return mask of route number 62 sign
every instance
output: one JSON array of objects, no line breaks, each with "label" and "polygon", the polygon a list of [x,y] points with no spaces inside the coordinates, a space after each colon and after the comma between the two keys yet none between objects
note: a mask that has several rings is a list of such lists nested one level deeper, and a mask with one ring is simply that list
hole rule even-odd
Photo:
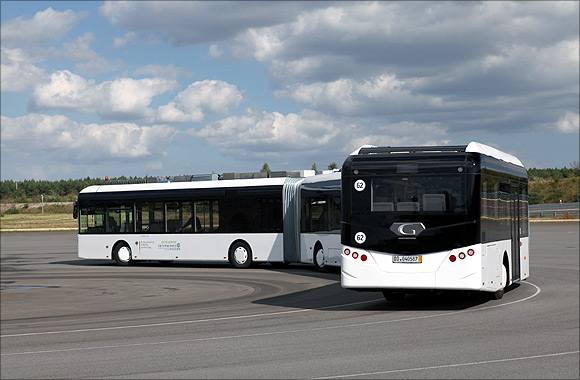
[{"label": "route number 62 sign", "polygon": [[354,186],[355,190],[360,192],[364,190],[366,188],[366,184],[364,180],[360,179],[354,183]]}]

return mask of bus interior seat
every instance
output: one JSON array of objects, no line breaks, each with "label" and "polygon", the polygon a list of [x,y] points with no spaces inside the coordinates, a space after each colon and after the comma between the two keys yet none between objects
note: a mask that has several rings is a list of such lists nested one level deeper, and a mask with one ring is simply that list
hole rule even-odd
[{"label": "bus interior seat", "polygon": [[398,202],[397,205],[397,211],[420,211],[420,207],[419,202]]},{"label": "bus interior seat", "polygon": [[180,221],[178,220],[167,220],[167,232],[177,232],[178,229],[181,225]]},{"label": "bus interior seat", "polygon": [[383,211],[394,211],[394,203],[392,202],[373,202],[372,207],[373,205],[372,211],[380,212]]},{"label": "bus interior seat", "polygon": [[446,201],[445,194],[424,194],[422,198],[423,198],[423,207],[424,211],[444,211],[447,209],[446,205]]},{"label": "bus interior seat", "polygon": [[153,223],[150,225],[149,232],[163,232],[162,224],[160,223]]}]

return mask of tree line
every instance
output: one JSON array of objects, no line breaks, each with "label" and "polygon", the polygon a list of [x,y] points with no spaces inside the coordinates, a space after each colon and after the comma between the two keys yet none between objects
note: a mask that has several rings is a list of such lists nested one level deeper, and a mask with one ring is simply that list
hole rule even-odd
[{"label": "tree line", "polygon": [[[73,179],[53,181],[43,180],[25,180],[21,181],[7,180],[0,181],[0,198],[3,202],[16,203],[39,202],[43,195],[45,202],[59,202],[76,200],[79,192],[86,187],[93,185],[99,185],[104,182],[102,178],[92,178],[88,177],[83,179]],[[122,180],[127,178],[118,178]]]},{"label": "tree line", "polygon": [[556,180],[558,179],[580,177],[580,166],[577,162],[572,163],[572,168],[565,167],[560,169],[554,168],[539,169],[533,168],[527,169],[528,178],[531,181],[538,179],[552,179]]},{"label": "tree line", "polygon": [[[32,179],[20,181],[4,180],[0,181],[0,199],[6,203],[16,203],[39,202],[42,195],[45,202],[53,202],[74,201],[83,188],[93,185],[100,185],[105,181],[101,178],[92,178],[88,177],[83,179],[73,179],[53,181]],[[555,186],[562,186],[564,182],[575,188],[566,190],[573,192],[572,201],[577,201],[578,186],[576,186],[577,181],[570,181],[566,180],[580,177],[580,165],[574,161],[571,168],[564,167],[560,169],[552,168],[541,169],[531,168],[527,170],[530,183],[530,203],[548,203],[553,198],[561,197],[561,192],[568,192],[565,190],[549,190]],[[110,179],[114,180],[142,179],[138,177],[128,177],[123,176]],[[553,196],[547,194],[540,196],[544,190],[554,192]],[[533,183],[542,183],[542,181],[551,183],[533,187]],[[266,162],[261,171],[271,170]],[[336,163],[331,163],[328,169],[337,169]],[[315,163],[312,169],[317,170]]]}]

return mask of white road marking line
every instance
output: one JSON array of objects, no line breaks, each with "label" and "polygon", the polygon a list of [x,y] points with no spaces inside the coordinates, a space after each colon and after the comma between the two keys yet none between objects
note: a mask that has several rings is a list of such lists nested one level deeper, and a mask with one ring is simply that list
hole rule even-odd
[{"label": "white road marking line", "polygon": [[403,369],[382,371],[363,373],[331,376],[314,378],[311,380],[333,379],[355,377],[367,377],[373,375],[381,375],[406,372],[427,370],[449,368],[458,367],[479,365],[496,363],[514,361],[535,359],[576,354],[580,353],[580,351],[572,351],[549,354],[537,355],[524,357],[489,360],[476,362],[452,364],[433,366],[422,367]]},{"label": "white road marking line", "polygon": [[[304,332],[308,332],[366,326],[432,318],[490,309],[505,306],[512,305],[533,298],[542,291],[539,287],[531,283],[526,283],[536,288],[536,292],[530,296],[522,299],[498,305],[493,305],[475,309],[455,311],[422,316],[379,321],[328,326],[316,328],[287,330],[270,332],[216,337],[200,338],[187,340],[167,341],[129,344],[123,345],[97,346],[91,347],[37,351],[33,351],[9,353],[2,353],[0,356],[8,356],[38,354],[49,353],[79,351],[102,349],[120,348],[172,344],[190,343],[194,342],[243,338],[265,336],[289,334]],[[234,319],[285,314],[315,310],[313,309],[308,309],[304,310],[295,310],[291,311],[260,314],[219,318],[203,320],[187,321],[164,323],[148,325],[141,325],[145,327],[163,325],[172,325],[180,323],[191,323],[229,319]],[[132,328],[137,326],[122,326],[109,328],[65,331],[67,332],[94,331],[110,330],[124,328]],[[374,302],[378,300],[372,300],[348,304],[326,307],[324,309],[348,306],[358,304]],[[63,332],[48,332],[44,333],[35,333],[19,335],[12,335],[15,336],[49,334],[57,334]]]},{"label": "white road marking line", "polygon": [[[119,326],[98,328],[92,328],[71,330],[53,331],[29,333],[13,334],[0,335],[0,338],[29,336],[40,335],[63,334],[68,333],[91,332],[126,329],[151,327],[166,326],[207,322],[230,320],[264,317],[287,314],[298,313],[312,311],[317,309],[298,309],[300,310],[295,310],[245,315],[213,318],[204,319],[169,322],[164,322],[148,324]],[[362,301],[353,303],[323,307],[319,309],[328,309],[340,307],[350,306],[379,301],[383,299],[374,299],[376,300]]]}]

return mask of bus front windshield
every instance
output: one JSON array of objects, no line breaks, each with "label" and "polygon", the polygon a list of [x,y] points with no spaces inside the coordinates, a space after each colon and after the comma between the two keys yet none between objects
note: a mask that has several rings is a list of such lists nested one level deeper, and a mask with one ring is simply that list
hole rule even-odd
[{"label": "bus front windshield", "polygon": [[466,212],[465,199],[465,175],[433,175],[423,176],[401,175],[394,175],[386,177],[373,178],[372,182],[371,205],[371,212],[392,212],[413,213],[417,212],[434,213],[449,213],[462,214]]}]

